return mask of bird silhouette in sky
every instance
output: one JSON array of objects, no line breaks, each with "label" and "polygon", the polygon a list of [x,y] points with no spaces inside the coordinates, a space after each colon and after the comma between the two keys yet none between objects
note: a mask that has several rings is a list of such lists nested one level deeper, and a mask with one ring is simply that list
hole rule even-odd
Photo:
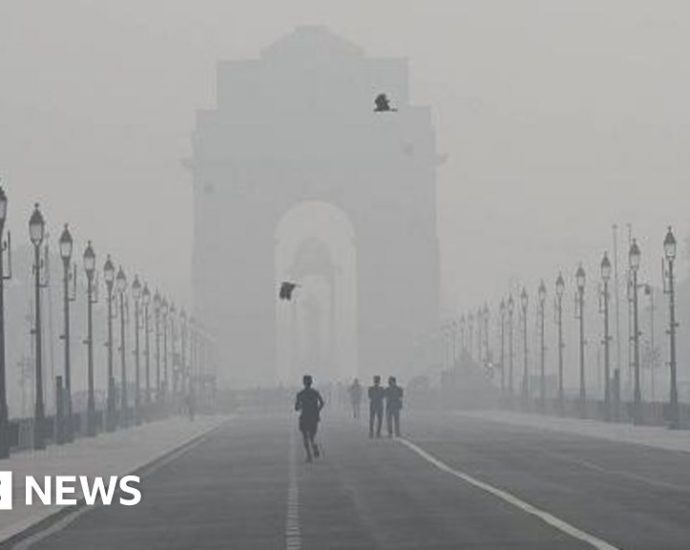
[{"label": "bird silhouette in sky", "polygon": [[279,299],[284,300],[290,301],[292,297],[292,294],[295,288],[299,286],[298,284],[287,281],[282,281],[279,292]]},{"label": "bird silhouette in sky", "polygon": [[374,112],[394,112],[398,109],[391,107],[389,99],[385,93],[381,93],[376,96],[375,101],[375,107]]}]

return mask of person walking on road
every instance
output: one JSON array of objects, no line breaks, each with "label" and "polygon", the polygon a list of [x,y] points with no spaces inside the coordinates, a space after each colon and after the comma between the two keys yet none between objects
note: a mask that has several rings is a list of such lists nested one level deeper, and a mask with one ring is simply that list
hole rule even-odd
[{"label": "person walking on road", "polygon": [[400,437],[400,411],[402,407],[403,389],[397,385],[396,377],[390,376],[388,379],[388,386],[385,390],[387,428],[389,438],[394,436]]},{"label": "person walking on road", "polygon": [[384,388],[380,386],[381,377],[377,375],[373,377],[373,385],[368,388],[368,395],[370,407],[369,426],[369,437],[374,438],[374,425],[376,422],[376,437],[381,437],[381,432],[384,404]]},{"label": "person walking on road", "polygon": [[300,412],[299,423],[299,429],[302,433],[307,462],[312,462],[312,451],[315,458],[319,458],[320,454],[315,438],[320,417],[320,412],[324,405],[324,401],[319,392],[312,387],[313,381],[311,375],[303,375],[303,381],[304,389],[297,394],[295,404],[295,410]]},{"label": "person walking on road", "polygon": [[352,384],[348,389],[348,392],[353,412],[353,418],[357,420],[360,416],[360,412],[362,395],[362,387],[359,382],[357,378],[355,378]]}]

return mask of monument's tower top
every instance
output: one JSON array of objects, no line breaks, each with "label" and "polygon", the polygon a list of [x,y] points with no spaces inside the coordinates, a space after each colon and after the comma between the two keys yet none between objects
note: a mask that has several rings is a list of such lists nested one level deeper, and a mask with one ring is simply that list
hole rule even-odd
[{"label": "monument's tower top", "polygon": [[374,107],[374,98],[380,93],[386,93],[397,109],[404,110],[409,108],[408,62],[406,58],[368,58],[362,49],[321,26],[301,26],[264,49],[258,59],[221,61],[218,66],[217,107],[224,120],[231,122],[273,120],[277,117],[322,118],[344,120],[368,120]]},{"label": "monument's tower top", "polygon": [[364,52],[360,47],[349,41],[336,35],[324,26],[318,25],[304,25],[297,27],[290,33],[279,39],[262,51],[262,58],[279,60],[283,58],[298,58],[302,61],[330,58],[335,56],[360,58],[364,57]]}]

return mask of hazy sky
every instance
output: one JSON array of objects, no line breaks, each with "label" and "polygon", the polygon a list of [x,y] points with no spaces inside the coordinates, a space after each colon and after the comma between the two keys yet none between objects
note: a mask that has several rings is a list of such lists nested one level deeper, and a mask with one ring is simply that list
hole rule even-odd
[{"label": "hazy sky", "polygon": [[525,279],[533,289],[542,275],[551,284],[560,266],[571,276],[580,257],[592,275],[610,241],[610,224],[632,222],[640,239],[647,267],[656,278],[666,223],[674,223],[680,236],[690,232],[690,55],[690,7],[687,2],[615,0],[340,1],[122,0],[115,2],[63,0],[1,0],[0,5],[0,170],[11,198],[10,222],[18,241],[27,239],[26,225],[32,203],[39,198],[54,233],[64,221],[71,221],[77,239],[93,238],[98,253],[112,252],[115,258],[172,291],[188,296],[191,196],[190,177],[179,161],[188,155],[195,109],[214,106],[215,63],[222,59],[257,57],[263,48],[300,24],[322,24],[363,47],[370,56],[409,56],[413,102],[432,105],[440,149],[449,159],[439,172],[439,232],[442,248],[444,295],[448,303],[470,303],[503,292],[511,278]]}]

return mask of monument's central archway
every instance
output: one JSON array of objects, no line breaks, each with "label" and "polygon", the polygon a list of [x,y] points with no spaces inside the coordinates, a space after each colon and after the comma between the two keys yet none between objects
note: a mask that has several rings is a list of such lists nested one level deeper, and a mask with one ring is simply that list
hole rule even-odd
[{"label": "monument's central archway", "polygon": [[[410,348],[419,336],[435,328],[438,314],[438,246],[436,234],[435,171],[438,162],[429,108],[409,104],[407,60],[367,58],[359,48],[319,27],[301,27],[266,49],[258,60],[221,62],[218,72],[218,107],[198,114],[190,165],[194,173],[195,229],[193,272],[195,314],[215,330],[223,364],[219,380],[238,385],[272,384],[295,376],[284,360],[288,344],[295,354],[305,352],[304,361],[326,362],[332,376],[349,377],[357,368],[360,375],[395,372],[403,378],[412,369]],[[315,225],[308,236],[297,229],[304,205],[321,205],[321,217],[346,220],[332,225],[352,234],[352,286],[347,286],[335,275],[347,254],[338,248],[337,239]],[[289,333],[282,329],[276,283],[280,277],[304,279],[295,314],[302,333]],[[351,358],[346,358],[329,332],[350,331],[337,317],[348,302],[353,308]],[[390,113],[373,113],[373,99],[380,91],[389,94],[398,110]],[[293,219],[293,230],[281,238],[276,229]],[[318,346],[302,346],[307,334]],[[327,297],[335,290],[336,301],[333,306]],[[346,287],[354,296],[346,299]]]},{"label": "monument's central archway", "polygon": [[299,283],[291,302],[276,302],[276,339],[278,378],[281,383],[295,382],[307,370],[320,380],[344,380],[357,375],[356,317],[356,238],[351,222],[343,211],[328,203],[317,201],[307,201],[292,208],[282,217],[275,232],[276,254],[276,288],[284,279]]}]

